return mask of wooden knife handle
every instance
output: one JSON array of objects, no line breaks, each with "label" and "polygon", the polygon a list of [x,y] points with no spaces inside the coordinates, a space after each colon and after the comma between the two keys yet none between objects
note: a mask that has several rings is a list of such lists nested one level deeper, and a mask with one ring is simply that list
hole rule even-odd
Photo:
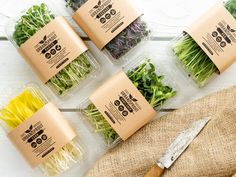
[{"label": "wooden knife handle", "polygon": [[145,176],[146,177],[161,177],[163,174],[165,170],[165,169],[160,168],[158,165],[154,165],[148,172]]}]

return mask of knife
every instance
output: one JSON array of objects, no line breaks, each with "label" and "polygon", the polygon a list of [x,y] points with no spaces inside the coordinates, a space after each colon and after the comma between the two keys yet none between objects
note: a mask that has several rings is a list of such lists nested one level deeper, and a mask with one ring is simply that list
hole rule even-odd
[{"label": "knife", "polygon": [[186,149],[190,144],[197,136],[210,120],[209,118],[203,118],[205,119],[201,119],[192,123],[188,128],[178,135],[174,141],[169,147],[159,160],[156,163],[148,172],[145,176],[146,177],[161,177],[166,169],[168,169],[178,158]]}]

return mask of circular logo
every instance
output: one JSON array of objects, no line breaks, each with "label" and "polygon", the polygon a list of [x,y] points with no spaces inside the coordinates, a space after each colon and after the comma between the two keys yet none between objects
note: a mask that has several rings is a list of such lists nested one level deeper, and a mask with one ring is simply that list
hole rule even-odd
[{"label": "circular logo", "polygon": [[118,100],[117,100],[114,102],[115,106],[119,106],[120,105],[120,101]]},{"label": "circular logo", "polygon": [[54,55],[56,54],[56,50],[55,49],[51,49],[50,52],[53,56]]},{"label": "circular logo", "polygon": [[217,42],[221,42],[222,41],[222,37],[220,36],[219,35],[216,39]]},{"label": "circular logo", "polygon": [[111,17],[111,15],[109,13],[105,15],[106,20],[107,19],[110,19]]},{"label": "circular logo", "polygon": [[32,148],[36,148],[37,147],[37,143],[33,142],[32,141],[31,146]]},{"label": "circular logo", "polygon": [[50,53],[46,53],[45,56],[48,60],[49,59],[51,58],[51,54]]},{"label": "circular logo", "polygon": [[100,21],[100,22],[104,24],[106,21],[106,19],[105,18],[101,18]]},{"label": "circular logo", "polygon": [[42,142],[43,141],[39,138],[37,139],[36,140],[37,144],[41,144]]},{"label": "circular logo", "polygon": [[113,9],[111,9],[110,12],[111,15],[115,15],[116,13],[117,12]]},{"label": "circular logo", "polygon": [[44,134],[41,136],[42,140],[46,140],[47,139],[47,135]]},{"label": "circular logo", "polygon": [[123,111],[124,110],[124,106],[120,105],[118,108],[119,111]]},{"label": "circular logo", "polygon": [[61,50],[61,46],[60,45],[56,45],[55,48],[57,51]]},{"label": "circular logo", "polygon": [[123,116],[127,116],[128,115],[128,111],[123,111],[122,114]]},{"label": "circular logo", "polygon": [[215,30],[212,34],[213,37],[217,37],[218,35],[218,34]]},{"label": "circular logo", "polygon": [[221,48],[222,47],[226,47],[226,41],[225,43],[224,41],[220,43]]}]

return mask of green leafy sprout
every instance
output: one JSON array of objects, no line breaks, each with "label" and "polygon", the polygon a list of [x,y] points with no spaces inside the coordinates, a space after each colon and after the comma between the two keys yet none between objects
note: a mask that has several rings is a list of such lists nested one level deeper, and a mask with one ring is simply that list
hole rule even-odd
[{"label": "green leafy sprout", "polygon": [[[191,36],[186,33],[184,33],[182,37],[173,45],[173,49],[174,53],[180,61],[185,69],[189,75],[197,83],[199,87],[201,87],[205,86],[210,78],[215,74],[219,73],[219,71],[215,64],[213,62],[208,56],[194,40]],[[225,3],[225,5],[226,9],[232,14],[235,19],[236,17],[236,0],[232,0]]]},{"label": "green leafy sprout", "polygon": [[[151,60],[147,59],[141,64],[135,68],[130,70],[126,73],[128,77],[142,94],[153,108],[156,109],[163,105],[165,102],[176,95],[176,91],[172,88],[168,86],[163,83],[164,76],[161,76],[156,74],[156,70],[154,66],[150,61]],[[97,133],[101,134],[104,139],[106,144],[109,146],[113,145],[119,137],[119,136],[116,132],[106,120],[96,107],[95,105],[91,103],[86,108],[81,110],[82,114],[87,118]]]},{"label": "green leafy sprout", "polygon": [[[46,84],[51,86],[59,95],[63,95],[71,89],[87,78],[89,74],[93,71],[93,65],[89,62],[89,57],[85,52],[79,56],[57,74],[49,80]],[[15,26],[15,30],[13,34],[13,38],[17,45],[20,46],[26,42],[29,39],[38,31],[50,22],[55,18],[54,14],[50,11],[45,3],[41,3],[40,5],[35,5],[28,9],[25,13],[17,22]]]}]

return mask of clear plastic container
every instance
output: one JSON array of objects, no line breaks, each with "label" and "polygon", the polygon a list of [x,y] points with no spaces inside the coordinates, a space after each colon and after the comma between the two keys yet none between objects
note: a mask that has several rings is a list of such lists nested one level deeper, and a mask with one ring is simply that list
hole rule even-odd
[{"label": "clear plastic container", "polygon": [[[13,130],[29,118],[36,112],[42,108],[42,107],[48,103],[47,97],[41,92],[37,86],[33,84],[29,84],[18,94],[13,97],[7,104],[1,108],[0,113],[0,124],[3,128],[7,134]],[[42,171],[45,176],[49,177],[56,176],[62,173],[68,169],[81,160],[82,160],[84,152],[80,141],[77,136],[70,142],[64,146],[58,151],[53,154],[37,167]]]},{"label": "clear plastic container", "polygon": [[[194,40],[190,35],[185,32],[183,32],[183,33],[172,41],[171,40],[170,47],[171,51],[173,54],[177,64],[180,68],[184,70],[188,77],[192,78],[195,83],[200,87],[203,87],[208,83],[220,73],[218,69],[211,59],[208,56]],[[234,18],[236,18],[236,1],[234,0],[229,0],[231,1],[227,1],[224,5],[229,12],[231,13]]]},{"label": "clear plastic container", "polygon": [[[48,1],[46,5],[43,1],[32,1],[25,9],[19,16],[19,17],[14,19],[10,19],[8,24],[6,26],[6,31],[8,38],[13,44],[17,49],[23,44],[27,41],[41,29],[51,22],[57,17],[60,17],[55,10],[55,7],[52,7],[52,4],[48,3]],[[78,87],[82,86],[88,83],[87,81],[91,79],[96,76],[100,68],[100,66],[89,50],[87,50],[76,58],[69,64],[66,66],[54,76],[49,79],[45,84],[50,87],[57,96],[62,97],[66,95],[70,95],[74,92],[77,91]]]},{"label": "clear plastic container", "polygon": [[[128,56],[130,52],[137,49],[144,42],[148,40],[151,33],[151,30],[148,25],[145,21],[143,17],[144,16],[141,16],[134,21],[126,28],[119,34],[106,45],[102,50],[107,57],[115,64],[120,64],[123,60],[128,60]],[[78,10],[83,4],[87,2],[87,0],[64,0],[66,1],[66,5],[69,9],[69,12],[72,14]]]},{"label": "clear plastic container", "polygon": [[[167,101],[168,102],[172,100],[172,98],[176,96],[177,92],[177,87],[174,82],[169,80],[170,75],[164,75],[168,72],[163,72],[163,68],[155,67],[149,57],[141,57],[143,58],[136,59],[135,62],[131,62],[124,67],[123,66],[123,70],[129,78],[142,94],[157,113],[161,107],[165,105]],[[88,99],[87,99],[81,103],[78,108],[80,117],[82,117],[85,122],[92,132],[96,133],[101,136],[104,142],[108,149],[113,147],[117,145],[118,143],[122,141],[121,137],[117,133],[106,120],[93,103]]]}]

